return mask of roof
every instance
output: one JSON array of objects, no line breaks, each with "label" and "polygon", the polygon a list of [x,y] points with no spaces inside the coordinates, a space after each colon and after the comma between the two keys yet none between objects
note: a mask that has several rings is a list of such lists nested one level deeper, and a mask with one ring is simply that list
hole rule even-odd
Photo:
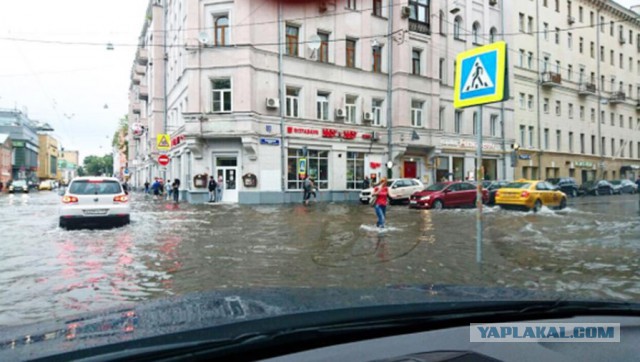
[{"label": "roof", "polygon": [[10,137],[10,135],[5,133],[0,133],[0,144],[4,144]]}]

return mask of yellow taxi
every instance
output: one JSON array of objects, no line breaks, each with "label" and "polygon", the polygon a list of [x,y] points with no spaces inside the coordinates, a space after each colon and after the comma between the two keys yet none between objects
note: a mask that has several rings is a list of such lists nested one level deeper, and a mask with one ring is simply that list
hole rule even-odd
[{"label": "yellow taxi", "polygon": [[526,210],[532,210],[536,212],[540,210],[542,206],[552,207],[562,209],[566,207],[567,201],[567,196],[563,192],[558,190],[552,185],[544,181],[536,180],[529,180],[521,179],[508,184],[497,191],[494,202],[502,208],[522,208]]}]

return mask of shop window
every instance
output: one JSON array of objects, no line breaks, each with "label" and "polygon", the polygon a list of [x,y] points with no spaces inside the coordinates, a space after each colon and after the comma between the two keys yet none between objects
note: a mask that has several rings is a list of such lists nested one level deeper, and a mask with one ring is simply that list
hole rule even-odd
[{"label": "shop window", "polygon": [[290,190],[301,190],[303,185],[303,178],[298,173],[298,166],[301,159],[306,159],[307,173],[308,176],[313,179],[317,187],[321,189],[328,189],[329,169],[328,151],[312,150],[308,150],[305,157],[303,149],[289,149],[287,166],[288,170],[287,179],[287,188]]},{"label": "shop window", "polygon": [[363,185],[364,173],[364,153],[358,152],[347,152],[347,173],[346,171],[347,180],[346,189],[362,189]]}]

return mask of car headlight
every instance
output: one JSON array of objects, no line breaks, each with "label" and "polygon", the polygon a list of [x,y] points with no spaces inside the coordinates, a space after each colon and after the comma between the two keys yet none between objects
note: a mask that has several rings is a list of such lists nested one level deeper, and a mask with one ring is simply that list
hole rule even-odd
[{"label": "car headlight", "polygon": [[429,196],[425,196],[420,199],[423,201],[429,201],[431,197]]}]

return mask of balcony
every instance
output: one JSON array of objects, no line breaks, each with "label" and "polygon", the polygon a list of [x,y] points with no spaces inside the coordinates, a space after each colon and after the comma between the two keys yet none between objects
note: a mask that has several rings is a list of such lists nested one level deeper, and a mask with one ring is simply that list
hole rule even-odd
[{"label": "balcony", "polygon": [[591,95],[595,95],[596,93],[596,86],[594,83],[584,82],[579,85],[578,93],[582,96]]},{"label": "balcony", "polygon": [[134,73],[132,77],[132,80],[133,84],[140,84],[142,77],[142,76],[136,73]]},{"label": "balcony", "polygon": [[146,68],[145,66],[137,65],[135,67],[135,73],[137,74],[144,75],[146,72]]},{"label": "balcony", "polygon": [[430,27],[430,23],[421,22],[414,20],[410,19],[409,22],[409,31],[411,31],[429,35],[431,34]]},{"label": "balcony", "polygon": [[131,104],[132,112],[135,114],[140,114],[141,112],[141,105],[139,101],[136,101]]},{"label": "balcony", "polygon": [[148,50],[145,48],[139,48],[137,51],[136,56],[136,60],[138,64],[142,65],[146,65],[148,62]]},{"label": "balcony", "polygon": [[138,94],[139,99],[144,100],[148,100],[149,95],[148,88],[146,85],[142,85],[139,87]]},{"label": "balcony", "polygon": [[613,92],[610,97],[609,99],[609,103],[611,104],[615,104],[623,102],[626,100],[626,95],[624,92],[620,91],[616,92]]},{"label": "balcony", "polygon": [[560,73],[550,72],[545,72],[541,74],[542,77],[541,82],[542,86],[549,87],[553,87],[561,84],[562,82],[562,78]]}]

